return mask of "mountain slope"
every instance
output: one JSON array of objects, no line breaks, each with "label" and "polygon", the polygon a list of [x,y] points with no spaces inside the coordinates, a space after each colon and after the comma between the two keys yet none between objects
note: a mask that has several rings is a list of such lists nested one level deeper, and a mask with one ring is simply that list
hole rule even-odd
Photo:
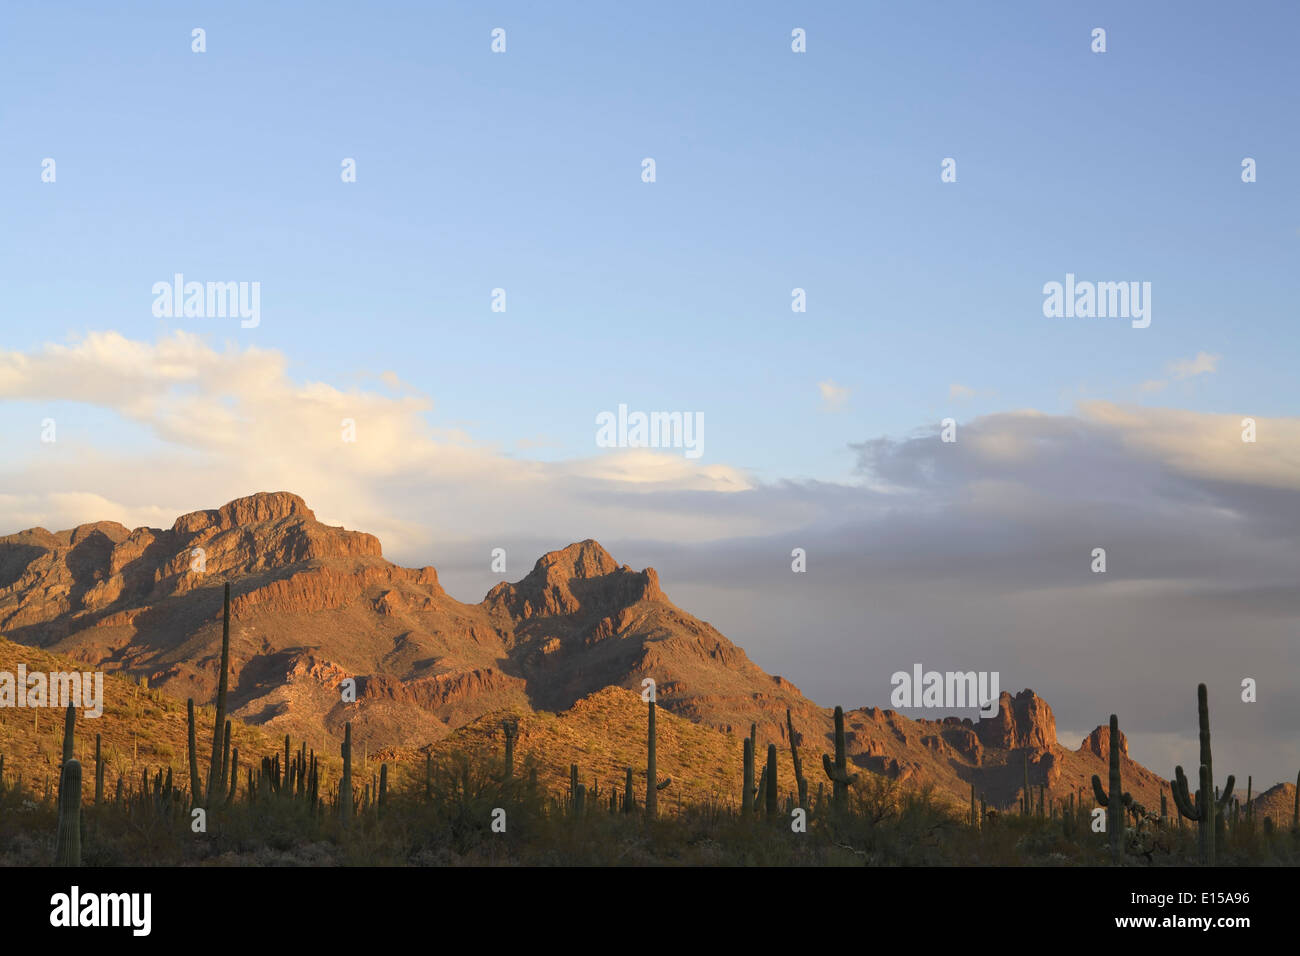
[{"label": "mountain slope", "polygon": [[[787,709],[800,745],[815,752],[805,771],[814,785],[822,778],[816,752],[830,749],[831,715],[780,676],[768,675],[716,629],[675,606],[661,590],[656,572],[619,565],[596,541],[586,540],[544,555],[523,580],[495,585],[480,604],[464,604],[445,594],[434,568],[407,569],[386,561],[374,536],[321,524],[301,497],[284,492],[258,494],[181,517],[166,531],[101,522],[54,534],[39,528],[0,538],[0,633],[14,641],[56,652],[101,669],[138,675],[176,698],[214,699],[221,638],[222,584],[232,586],[231,701],[233,716],[276,733],[314,740],[352,721],[355,737],[371,750],[422,748],[497,712],[563,712],[611,687],[640,693],[643,678],[653,678],[663,710],[736,740],[733,777],[739,776],[739,740],[756,723],[761,755],[770,740],[787,760]],[[1088,787],[1093,772],[1106,779],[1107,730],[1099,727],[1076,752],[1059,746],[1050,708],[1031,691],[1001,697],[999,715],[988,720],[914,720],[890,710],[864,709],[847,712],[849,755],[857,767],[904,781],[935,784],[962,801],[973,782],[995,807],[1015,804],[1028,766],[1031,789],[1045,784],[1056,798]],[[1127,790],[1153,810],[1168,783],[1128,759],[1126,741],[1120,741]],[[339,687],[352,677],[358,700],[344,704]]]}]

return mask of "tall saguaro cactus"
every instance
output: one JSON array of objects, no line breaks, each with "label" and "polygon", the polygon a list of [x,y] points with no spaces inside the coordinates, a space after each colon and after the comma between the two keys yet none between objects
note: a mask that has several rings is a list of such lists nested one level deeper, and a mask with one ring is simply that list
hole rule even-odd
[{"label": "tall saguaro cactus", "polygon": [[1107,823],[1112,861],[1118,865],[1123,861],[1125,840],[1126,808],[1132,804],[1131,794],[1123,792],[1120,767],[1119,732],[1117,715],[1111,714],[1109,726],[1109,792],[1102,789],[1100,778],[1094,774],[1092,778],[1092,787],[1098,804],[1107,809]]},{"label": "tall saguaro cactus", "polygon": [[775,743],[769,743],[765,775],[766,781],[765,804],[766,816],[770,819],[775,818],[778,812],[777,754]]},{"label": "tall saguaro cactus", "polygon": [[198,767],[195,712],[193,698],[188,698],[187,703],[187,752],[190,780],[191,798],[193,805],[198,805],[202,800],[203,791]]},{"label": "tall saguaro cactus", "polygon": [[647,775],[646,808],[647,815],[653,818],[657,813],[657,785],[658,781],[656,759],[656,702],[652,692],[648,705],[647,758]]},{"label": "tall saguaro cactus", "polygon": [[216,796],[224,781],[223,767],[224,761],[223,746],[227,702],[230,632],[230,585],[227,581],[224,586],[223,609],[223,624],[222,647],[216,712],[214,724],[212,752],[208,776],[207,803]]},{"label": "tall saguaro cactus", "polygon": [[94,803],[97,809],[103,801],[105,763],[102,754],[102,734],[96,734],[95,771],[95,792]]},{"label": "tall saguaro cactus", "polygon": [[514,772],[514,745],[518,730],[518,723],[515,718],[502,719],[502,726],[505,738],[504,779],[508,788],[512,780]]},{"label": "tall saguaro cactus", "polygon": [[657,815],[657,793],[671,785],[671,777],[660,780],[657,776],[656,753],[656,704],[655,695],[652,688],[648,704],[647,764],[646,813],[648,817],[653,818]]},{"label": "tall saguaro cactus", "polygon": [[353,806],[352,781],[352,738],[351,725],[348,721],[345,725],[345,736],[341,751],[343,762],[343,776],[340,784],[339,799],[341,818],[343,825],[347,825],[351,821]]},{"label": "tall saguaro cactus", "polygon": [[80,822],[82,772],[80,762],[73,757],[65,761],[61,770],[58,797],[58,815],[55,862],[57,866],[81,866],[81,845]]},{"label": "tall saguaro cactus", "polygon": [[754,808],[755,789],[754,784],[754,750],[752,738],[746,737],[743,742],[743,774],[742,813],[744,819],[749,819]]},{"label": "tall saguaro cactus", "polygon": [[806,810],[808,809],[808,783],[803,774],[802,765],[796,744],[796,735],[793,727],[790,709],[787,708],[786,718],[788,734],[798,795],[798,806]]},{"label": "tall saguaro cactus", "polygon": [[1194,799],[1189,791],[1188,781],[1181,766],[1176,766],[1176,774],[1171,786],[1175,804],[1182,816],[1198,823],[1198,839],[1199,859],[1202,864],[1214,865],[1216,856],[1216,832],[1220,827],[1224,810],[1231,798],[1235,779],[1233,775],[1228,776],[1221,795],[1216,799],[1214,788],[1207,687],[1203,683],[1198,686],[1198,710],[1200,745],[1199,786]]},{"label": "tall saguaro cactus", "polygon": [[65,714],[65,723],[62,759],[61,766],[75,757],[75,729],[76,711],[71,701],[67,707]]},{"label": "tall saguaro cactus", "polygon": [[849,774],[847,767],[847,755],[844,725],[844,715],[842,707],[836,706],[834,713],[834,736],[835,756],[833,764],[828,754],[822,756],[824,771],[833,784],[832,800],[835,811],[841,813],[847,810],[849,787],[857,781],[859,774]]}]

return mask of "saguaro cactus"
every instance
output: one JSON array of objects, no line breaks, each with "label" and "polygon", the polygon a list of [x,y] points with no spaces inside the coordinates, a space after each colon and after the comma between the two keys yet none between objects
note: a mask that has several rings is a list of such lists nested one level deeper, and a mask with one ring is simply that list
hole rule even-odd
[{"label": "saguaro cactus", "polygon": [[1028,757],[1027,749],[1022,755],[1023,761],[1023,786],[1021,802],[1021,815],[1026,816],[1030,815],[1031,803],[1031,794],[1029,780]]},{"label": "saguaro cactus", "polygon": [[1296,787],[1293,806],[1293,820],[1292,825],[1293,829],[1300,831],[1300,772],[1297,772]]},{"label": "saguaro cactus", "polygon": [[822,756],[824,771],[833,784],[832,800],[835,811],[841,813],[847,810],[849,787],[858,780],[858,774],[849,774],[847,767],[847,755],[844,725],[844,715],[842,707],[836,706],[834,713],[834,736],[835,756],[833,764],[828,754]]},{"label": "saguaro cactus", "polygon": [[76,712],[73,705],[69,702],[65,714],[65,723],[63,745],[63,752],[61,765],[74,758],[75,754],[75,728]]},{"label": "saguaro cactus", "polygon": [[1119,732],[1117,716],[1113,714],[1110,716],[1109,733],[1109,792],[1102,789],[1100,778],[1094,774],[1092,778],[1092,787],[1098,804],[1107,809],[1107,823],[1112,861],[1118,865],[1123,861],[1125,839],[1126,809],[1132,802],[1131,794],[1123,792],[1120,767]]},{"label": "saguaro cactus", "polygon": [[341,819],[345,827],[351,819],[353,807],[352,782],[352,735],[350,721],[345,726],[345,736],[341,751],[343,762],[343,776],[340,784],[339,799]]},{"label": "saguaro cactus", "polygon": [[656,704],[655,697],[652,690],[648,705],[647,758],[647,776],[646,809],[647,816],[653,818],[657,813],[657,793],[667,788],[671,783],[671,777],[659,780],[657,776],[656,757]]},{"label": "saguaro cactus", "polygon": [[228,682],[230,627],[230,585],[227,581],[224,587],[222,648],[212,750],[209,772],[207,793],[209,800],[218,793],[220,786],[224,783],[223,766],[224,762],[223,747],[223,733],[225,729]]},{"label": "saguaro cactus", "polygon": [[517,719],[503,719],[502,724],[505,740],[504,780],[508,786],[513,777],[514,769],[514,746],[518,728]]},{"label": "saguaro cactus", "polygon": [[381,766],[378,789],[377,807],[379,815],[383,815],[386,809],[388,790],[388,764],[384,762]]},{"label": "saguaro cactus", "polygon": [[970,785],[970,797],[969,820],[972,829],[979,829],[979,821],[977,817],[976,800],[976,793],[973,781]]},{"label": "saguaro cactus", "polygon": [[[97,733],[96,738],[95,765],[95,793],[94,802],[96,807],[100,806],[103,800],[105,765],[102,755],[102,735]],[[0,777],[3,771],[2,761],[0,761]]]},{"label": "saguaro cactus", "polygon": [[187,703],[187,753],[190,779],[191,799],[193,804],[197,805],[202,802],[203,792],[199,775],[196,740],[196,726],[194,704],[193,698],[188,698]]},{"label": "saguaro cactus", "polygon": [[1216,856],[1216,837],[1224,809],[1231,798],[1235,777],[1229,774],[1219,799],[1215,799],[1208,706],[1207,686],[1203,683],[1198,686],[1198,710],[1200,745],[1199,787],[1193,802],[1182,766],[1176,766],[1175,778],[1171,785],[1174,801],[1181,815],[1198,823],[1198,846],[1200,863],[1213,866]]},{"label": "saguaro cactus", "polygon": [[802,772],[802,766],[796,743],[796,735],[792,724],[791,713],[787,707],[786,719],[788,735],[798,795],[798,806],[806,810],[808,809],[808,783]]},{"label": "saguaro cactus", "polygon": [[219,787],[216,797],[220,797],[220,790],[224,788],[225,781],[228,774],[231,746],[232,720],[226,719],[224,723],[222,758],[220,772],[218,779]]},{"label": "saguaro cactus", "polygon": [[770,819],[775,818],[778,813],[777,749],[775,743],[769,743],[767,758],[765,804],[766,815]]},{"label": "saguaro cactus", "polygon": [[754,751],[752,738],[745,738],[743,742],[743,774],[742,813],[745,819],[749,818],[754,808]]},{"label": "saguaro cactus", "polygon": [[657,815],[657,789],[656,742],[656,702],[652,691],[648,704],[647,757],[647,776],[646,811],[649,818]]},{"label": "saguaro cactus", "polygon": [[81,852],[80,818],[82,774],[80,761],[70,757],[64,763],[61,771],[58,798],[58,816],[55,861],[56,866],[80,866]]},{"label": "saguaro cactus", "polygon": [[226,798],[226,805],[232,805],[235,800],[237,788],[237,779],[239,749],[233,746],[231,756],[230,774],[229,781],[229,789]]}]

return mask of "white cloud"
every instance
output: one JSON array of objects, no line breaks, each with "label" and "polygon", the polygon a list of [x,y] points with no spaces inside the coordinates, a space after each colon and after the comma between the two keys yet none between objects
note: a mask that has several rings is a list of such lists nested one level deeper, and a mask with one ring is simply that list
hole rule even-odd
[{"label": "white cloud", "polygon": [[1170,363],[1167,370],[1175,379],[1183,379],[1217,371],[1217,365],[1221,356],[1199,351],[1193,359],[1180,359]]},{"label": "white cloud", "polygon": [[824,410],[831,411],[837,411],[845,408],[851,389],[841,386],[830,380],[817,383]]},{"label": "white cloud", "polygon": [[[254,348],[213,349],[200,336],[179,332],[151,343],[130,340],[115,332],[98,332],[70,345],[48,345],[35,353],[0,352],[0,398],[69,401],[109,410],[158,438],[162,450],[146,455],[68,441],[74,423],[61,419],[58,443],[8,447],[10,475],[0,502],[0,534],[43,523],[53,531],[93,520],[117,520],[128,526],[169,526],[177,515],[258,491],[288,490],[300,494],[317,513],[378,535],[388,554],[431,560],[428,541],[522,527],[568,541],[568,535],[642,534],[683,540],[751,531],[754,524],[744,515],[703,520],[681,508],[679,495],[709,496],[749,489],[753,484],[741,469],[686,460],[679,451],[625,450],[576,461],[549,463],[511,458],[462,429],[435,428],[425,419],[434,402],[388,372],[379,377],[387,393],[292,380],[283,354]],[[343,441],[343,420],[355,421],[356,442]],[[648,504],[658,497],[675,499],[661,509]]]},{"label": "white cloud", "polygon": [[1084,403],[1079,410],[1086,420],[1105,427],[1137,456],[1156,460],[1189,477],[1226,481],[1259,487],[1300,490],[1300,418],[1263,418],[1256,415],[1257,439],[1254,443],[1242,442],[1242,415],[1209,414],[1180,410],[1121,406],[1101,401]]}]

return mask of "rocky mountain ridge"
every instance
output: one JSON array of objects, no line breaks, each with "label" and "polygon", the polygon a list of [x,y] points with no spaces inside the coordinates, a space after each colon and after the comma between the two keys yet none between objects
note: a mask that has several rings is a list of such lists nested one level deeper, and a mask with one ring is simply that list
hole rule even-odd
[{"label": "rocky mountain ridge", "polygon": [[[221,585],[232,584],[231,692],[234,716],[271,731],[314,739],[352,721],[355,736],[375,749],[424,747],[493,712],[504,710],[563,712],[611,686],[639,692],[644,677],[656,680],[658,702],[672,714],[738,738],[756,723],[760,740],[787,746],[786,711],[801,745],[829,749],[830,711],[808,699],[789,680],[765,673],[720,632],[675,606],[662,591],[656,571],[620,565],[593,539],[543,555],[522,580],[495,585],[479,604],[464,604],[446,594],[433,567],[410,569],[388,563],[375,536],[321,524],[301,497],[282,492],[257,494],[179,517],[170,529],[133,528],[102,521],[55,534],[39,527],[0,538],[0,633],[13,641],[63,654],[95,667],[142,676],[171,696],[207,701],[214,696],[220,646]],[[1028,774],[1031,790],[1044,785],[1056,799],[1088,787],[1092,773],[1106,774],[1109,730],[1099,726],[1076,751],[1060,746],[1050,706],[1030,690],[1000,696],[997,716],[978,719],[912,719],[892,710],[861,708],[845,714],[850,759],[859,767],[904,782],[933,785],[964,800],[972,783],[995,805],[1013,804]],[[1120,739],[1126,789],[1147,806],[1157,807],[1168,782],[1130,760]],[[338,687],[354,677],[358,700],[344,705]]]}]

